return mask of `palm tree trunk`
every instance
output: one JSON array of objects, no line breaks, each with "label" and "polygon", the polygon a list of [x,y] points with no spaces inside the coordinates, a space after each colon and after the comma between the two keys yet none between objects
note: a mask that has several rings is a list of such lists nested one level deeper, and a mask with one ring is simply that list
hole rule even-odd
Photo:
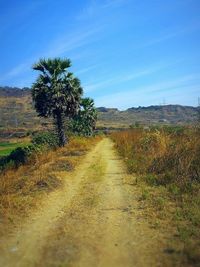
[{"label": "palm tree trunk", "polygon": [[58,135],[59,141],[59,145],[60,147],[64,146],[67,142],[67,141],[64,130],[64,124],[63,117],[61,112],[57,112],[55,115],[55,122],[56,128]]}]

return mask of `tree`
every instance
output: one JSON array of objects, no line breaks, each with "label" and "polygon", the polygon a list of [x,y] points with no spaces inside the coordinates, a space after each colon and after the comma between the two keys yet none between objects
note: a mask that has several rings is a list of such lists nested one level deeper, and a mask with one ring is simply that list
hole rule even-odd
[{"label": "tree", "polygon": [[71,121],[71,130],[77,134],[87,136],[91,136],[95,128],[96,124],[97,116],[97,112],[94,106],[94,102],[93,99],[89,98],[82,98],[81,101],[80,105],[81,107],[78,113]]},{"label": "tree", "polygon": [[64,117],[71,118],[77,114],[80,107],[80,103],[83,92],[79,79],[75,78],[72,73],[67,70],[71,65],[70,59],[64,59],[56,58],[54,59],[40,59],[39,62],[33,65],[34,70],[40,71],[39,75],[32,87],[32,95],[34,103],[35,108],[38,113],[40,117],[53,117],[57,132],[59,140],[59,145],[64,146],[67,140],[66,139],[64,129]]}]

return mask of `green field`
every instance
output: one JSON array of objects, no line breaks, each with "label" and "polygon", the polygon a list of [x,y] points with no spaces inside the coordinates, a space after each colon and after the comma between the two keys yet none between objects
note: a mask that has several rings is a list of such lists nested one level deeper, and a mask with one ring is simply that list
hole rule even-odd
[{"label": "green field", "polygon": [[10,154],[12,151],[18,147],[22,147],[27,145],[28,144],[23,142],[15,143],[4,142],[0,143],[0,157],[6,156]]}]

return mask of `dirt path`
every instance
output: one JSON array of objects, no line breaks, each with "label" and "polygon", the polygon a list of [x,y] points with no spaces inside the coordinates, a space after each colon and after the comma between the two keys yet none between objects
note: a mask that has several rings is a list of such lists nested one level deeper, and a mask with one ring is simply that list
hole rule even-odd
[{"label": "dirt path", "polygon": [[41,208],[26,221],[16,233],[5,240],[1,240],[0,266],[8,267],[51,266],[78,266],[85,267],[96,266],[109,267],[113,266],[117,267],[122,266],[172,266],[169,257],[163,253],[165,241],[162,233],[149,228],[143,220],[141,216],[141,212],[138,208],[138,196],[134,186],[127,183],[127,176],[122,162],[116,154],[113,148],[113,142],[109,139],[105,138],[97,144],[95,148],[87,155],[75,172],[66,175],[66,181],[65,186],[62,191],[57,191],[49,195],[41,205]]}]

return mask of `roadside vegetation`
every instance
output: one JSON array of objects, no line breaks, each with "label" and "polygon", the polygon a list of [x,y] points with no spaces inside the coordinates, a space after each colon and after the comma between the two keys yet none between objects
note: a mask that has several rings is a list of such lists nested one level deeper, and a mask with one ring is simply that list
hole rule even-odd
[{"label": "roadside vegetation", "polygon": [[[83,91],[80,81],[68,70],[71,65],[70,59],[42,59],[32,67],[40,73],[32,87],[33,104],[39,117],[48,118],[48,124],[51,119],[51,126],[54,125],[54,130],[41,133],[37,131],[29,135],[28,142],[11,143],[5,142],[0,144],[0,234],[3,235],[16,225],[40,204],[42,198],[47,196],[50,192],[63,188],[66,173],[73,171],[83,155],[99,141],[100,136],[94,136],[97,118],[97,113],[92,99],[83,97]],[[143,210],[142,215],[146,216],[152,228],[158,228],[169,232],[171,237],[166,252],[181,259],[180,266],[188,262],[196,266],[200,261],[200,208],[200,127],[147,127],[143,129],[138,122],[134,124],[129,131],[114,132],[111,136],[119,153],[123,158],[131,175],[128,184],[137,186],[139,193],[139,208]]]},{"label": "roadside vegetation", "polygon": [[10,149],[9,153],[7,155],[0,158],[0,171],[4,171],[8,169],[17,168],[21,165],[27,163],[40,154],[51,149],[55,149],[58,145],[58,139],[54,132],[47,132],[45,133],[40,133],[34,136],[31,141],[27,144],[23,143],[22,144],[18,143],[15,144],[15,146],[11,146]]},{"label": "roadside vegetation", "polygon": [[140,128],[128,130],[111,134],[119,153],[123,158],[127,166],[128,171],[131,175],[131,179],[130,184],[137,186],[140,192],[139,204],[145,215],[152,227],[161,229],[163,231],[169,231],[171,238],[169,241],[169,248],[165,251],[173,256],[181,259],[180,266],[188,263],[195,266],[199,264],[200,260],[200,243],[199,241],[200,231],[200,147],[199,128],[167,127],[144,130]]},{"label": "roadside vegetation", "polygon": [[62,187],[66,172],[72,171],[86,151],[96,143],[100,137],[94,137],[93,134],[97,118],[96,110],[94,106],[94,101],[89,98],[82,98],[83,92],[79,79],[74,76],[68,69],[71,65],[70,59],[65,59],[56,58],[54,59],[41,59],[38,63],[34,64],[33,69],[41,72],[32,87],[32,96],[34,105],[39,117],[51,118],[55,127],[52,131],[34,133],[29,139],[29,143],[17,143],[13,144],[6,142],[2,143],[0,147],[0,234],[5,231],[5,224],[9,227],[10,223],[16,223],[22,218],[27,215],[32,208],[36,207],[44,193],[48,193]]},{"label": "roadside vegetation", "polygon": [[5,235],[6,231],[5,227],[9,227],[17,224],[21,219],[25,217],[35,208],[37,208],[42,198],[47,194],[62,187],[67,173],[73,171],[77,164],[79,164],[81,159],[90,148],[92,148],[95,143],[99,141],[100,137],[93,137],[89,138],[79,137],[72,137],[69,144],[62,148],[52,149],[46,150],[46,152],[34,154],[27,162],[28,163],[19,166],[18,169],[8,169],[0,174],[0,234]]},{"label": "roadside vegetation", "polygon": [[39,135],[34,136],[34,137],[29,145],[25,146],[21,144],[15,146],[0,150],[0,162],[0,171],[3,170],[14,167],[18,167],[22,164],[26,163],[39,154],[50,149],[54,149],[57,147],[64,147],[68,140],[68,135],[66,138],[66,133],[71,135],[92,136],[96,125],[97,115],[93,100],[89,98],[82,98],[83,90],[79,79],[75,77],[73,73],[68,70],[71,66],[71,61],[68,59],[55,58],[53,59],[41,59],[33,65],[33,69],[40,72],[32,87],[32,96],[33,104],[39,117],[52,118],[54,126],[54,131]]},{"label": "roadside vegetation", "polygon": [[18,147],[23,147],[27,145],[28,143],[27,141],[23,142],[7,142],[3,141],[5,142],[0,142],[0,158],[4,156],[8,156],[12,151]]}]

